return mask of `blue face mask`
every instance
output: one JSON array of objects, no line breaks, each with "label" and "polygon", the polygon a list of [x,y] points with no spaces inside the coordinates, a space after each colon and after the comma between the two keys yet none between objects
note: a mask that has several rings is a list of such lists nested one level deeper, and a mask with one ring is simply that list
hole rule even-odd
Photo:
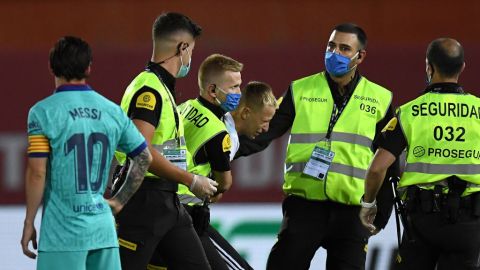
[{"label": "blue face mask", "polygon": [[[190,58],[188,64],[185,66],[183,63],[182,57],[180,55],[181,65],[176,77],[179,78],[185,77],[188,73],[190,69],[191,65],[191,60],[192,60],[190,55],[189,54]],[[188,52],[188,49],[187,50]]]},{"label": "blue face mask", "polygon": [[222,109],[226,112],[229,112],[235,110],[238,106],[240,101],[241,95],[241,93],[238,94],[234,93],[228,93],[223,90],[217,86],[214,87],[218,89],[226,95],[226,99],[224,102],[220,102],[217,97],[216,100],[219,104]]},{"label": "blue face mask", "polygon": [[344,75],[353,69],[356,65],[349,69],[349,65],[352,59],[356,57],[359,53],[358,51],[352,58],[350,58],[333,52],[327,51],[325,53],[325,67],[329,74],[335,77],[340,77]]}]

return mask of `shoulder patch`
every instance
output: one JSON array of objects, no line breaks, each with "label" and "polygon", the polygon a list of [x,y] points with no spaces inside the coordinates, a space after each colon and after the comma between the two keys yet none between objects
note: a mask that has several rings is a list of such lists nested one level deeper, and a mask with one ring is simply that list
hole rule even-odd
[{"label": "shoulder patch", "polygon": [[153,111],[155,107],[156,103],[156,99],[155,95],[151,92],[146,92],[141,94],[137,97],[137,98],[135,106],[137,107],[135,108],[144,108]]},{"label": "shoulder patch", "polygon": [[393,117],[382,130],[382,132],[391,131],[393,131],[395,128],[398,122],[397,117]]},{"label": "shoulder patch", "polygon": [[222,146],[223,152],[226,152],[231,150],[231,142],[230,135],[227,133],[224,138],[222,142]]},{"label": "shoulder patch", "polygon": [[28,131],[29,133],[33,132],[37,132],[42,131],[42,129],[40,123],[37,121],[33,120],[28,123]]}]

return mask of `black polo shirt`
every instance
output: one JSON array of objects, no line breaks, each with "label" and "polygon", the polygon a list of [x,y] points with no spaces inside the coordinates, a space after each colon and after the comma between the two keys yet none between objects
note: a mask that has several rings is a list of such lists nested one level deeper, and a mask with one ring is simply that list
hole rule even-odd
[{"label": "black polo shirt", "polygon": [[[388,151],[398,158],[407,146],[407,141],[399,124],[396,124],[393,128],[389,129],[385,129],[378,138],[377,143],[378,147],[380,147]],[[422,93],[425,94],[430,92],[441,93],[464,93],[463,89],[459,84],[453,83],[436,83],[427,87]]]}]

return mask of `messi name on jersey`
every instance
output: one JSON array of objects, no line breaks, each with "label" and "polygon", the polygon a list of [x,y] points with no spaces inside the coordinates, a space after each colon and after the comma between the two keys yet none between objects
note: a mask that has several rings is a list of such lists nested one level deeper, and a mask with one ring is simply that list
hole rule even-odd
[{"label": "messi name on jersey", "polygon": [[94,108],[81,107],[70,110],[69,109],[69,113],[73,120],[76,120],[80,118],[87,118],[95,120],[100,120],[101,118],[101,111]]}]

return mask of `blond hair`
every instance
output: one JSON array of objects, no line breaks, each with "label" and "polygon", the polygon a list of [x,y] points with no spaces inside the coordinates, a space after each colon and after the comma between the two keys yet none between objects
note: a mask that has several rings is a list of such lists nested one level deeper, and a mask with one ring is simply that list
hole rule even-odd
[{"label": "blond hair", "polygon": [[243,68],[243,64],[229,57],[219,54],[214,54],[207,57],[201,64],[199,68],[198,77],[198,84],[201,92],[205,90],[208,86],[208,85],[212,83],[212,78],[218,76],[222,73],[226,71],[241,72]]},{"label": "blond hair", "polygon": [[272,106],[277,108],[277,101],[273,93],[271,86],[265,83],[257,81],[250,81],[242,90],[242,96],[240,102],[240,106],[244,106],[252,108],[254,110],[260,110],[267,106]]}]

